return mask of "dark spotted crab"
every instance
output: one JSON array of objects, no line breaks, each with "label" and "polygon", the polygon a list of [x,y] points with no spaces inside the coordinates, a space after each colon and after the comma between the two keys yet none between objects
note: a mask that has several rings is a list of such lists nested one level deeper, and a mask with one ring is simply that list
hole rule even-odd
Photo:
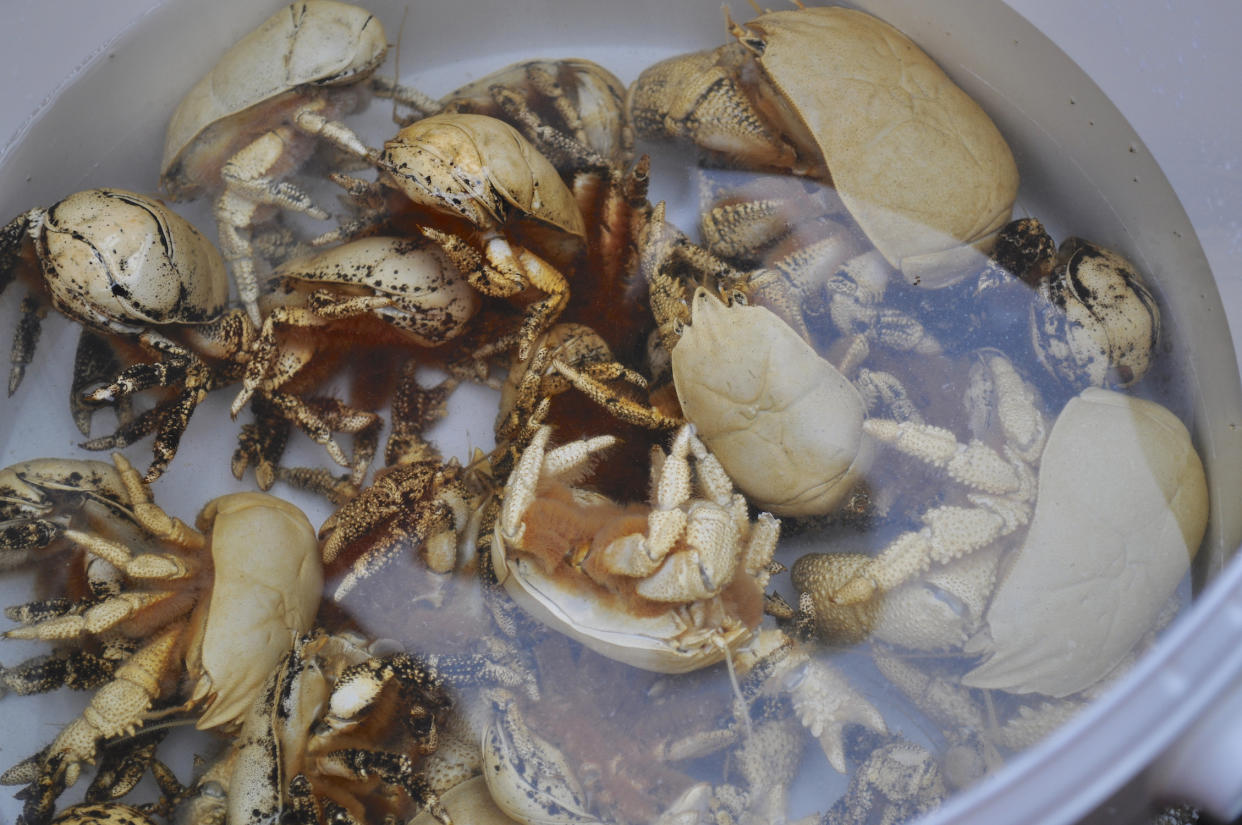
[{"label": "dark spotted crab", "polygon": [[[89,434],[92,410],[101,403],[119,400],[146,389],[172,390],[175,395],[120,426],[115,434],[86,443],[93,449],[117,448],[154,431],[154,458],[145,477],[154,481],[172,459],[192,413],[210,389],[237,379],[242,354],[255,333],[244,313],[228,308],[228,281],[221,255],[194,227],[158,200],[119,189],[92,189],[72,194],[50,207],[32,209],[15,218],[0,233],[0,290],[17,277],[30,289],[13,343],[10,394],[18,387],[37,341],[40,323],[48,304],[85,327],[75,363],[71,407],[81,432]],[[122,368],[119,352],[138,362]],[[104,384],[83,399],[82,394],[99,382]],[[161,360],[145,363],[152,354]]]}]

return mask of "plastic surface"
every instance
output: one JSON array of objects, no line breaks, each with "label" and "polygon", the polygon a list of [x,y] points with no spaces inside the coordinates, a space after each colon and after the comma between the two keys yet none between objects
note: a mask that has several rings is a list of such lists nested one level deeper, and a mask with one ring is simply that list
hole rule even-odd
[{"label": "plastic surface", "polygon": [[[1024,135],[1018,154],[1028,203],[1057,192],[1081,192],[1081,213],[1060,216],[1066,225],[1130,252],[1160,275],[1175,323],[1192,338],[1200,393],[1194,427],[1209,466],[1214,509],[1233,519],[1215,523],[1199,579],[1220,571],[1192,610],[1178,621],[1121,685],[1070,725],[981,785],[952,799],[926,822],[1133,822],[1152,798],[1189,798],[1223,820],[1237,815],[1242,779],[1239,758],[1216,748],[1242,739],[1235,705],[1242,688],[1242,566],[1225,563],[1238,541],[1242,466],[1237,366],[1224,315],[1242,330],[1242,158],[1236,142],[1242,116],[1230,102],[1242,59],[1231,39],[1242,23],[1242,6],[1206,3],[1190,12],[1167,4],[1012,0],[1012,5],[1070,51],[1069,58],[1004,7],[961,2],[928,4],[881,0],[859,4],[894,22],[923,46],[996,117],[1007,136]],[[91,185],[153,186],[163,126],[180,96],[229,44],[280,5],[175,0],[152,12],[153,0],[119,0],[106,5],[19,0],[10,7],[0,39],[14,71],[0,98],[0,140],[22,128],[0,157],[0,209],[5,216]],[[718,1],[584,5],[542,0],[515,0],[479,13],[461,14],[458,3],[420,3],[407,24],[401,67],[442,91],[520,56],[565,54],[569,43],[600,43],[600,58],[628,81],[643,64],[676,51],[715,45],[723,39]],[[46,434],[38,428],[50,411],[63,412],[73,332],[50,321],[36,366],[19,395],[0,404],[2,465],[27,456],[32,446],[72,450],[77,433]],[[33,720],[5,711],[0,761],[10,765],[47,740],[51,725],[71,712],[63,709]],[[177,460],[168,478],[211,477],[213,495],[244,487],[213,471],[221,456],[189,452]],[[167,482],[159,499],[184,518],[209,496],[196,492],[177,503]],[[395,32],[403,5],[374,3]],[[25,119],[57,87],[63,95],[33,123]],[[14,302],[7,295],[0,310],[0,329],[12,329]],[[462,443],[477,443],[489,428],[486,421],[458,435]],[[62,85],[69,72],[93,55],[94,60],[74,82]],[[227,398],[197,417],[226,416]],[[0,821],[11,820],[11,799],[0,800]],[[139,27],[110,46],[107,41],[136,21]],[[1210,261],[1225,299],[1223,306],[1206,264]],[[460,48],[469,37],[493,47]],[[4,653],[6,662],[23,654],[15,644]]]}]

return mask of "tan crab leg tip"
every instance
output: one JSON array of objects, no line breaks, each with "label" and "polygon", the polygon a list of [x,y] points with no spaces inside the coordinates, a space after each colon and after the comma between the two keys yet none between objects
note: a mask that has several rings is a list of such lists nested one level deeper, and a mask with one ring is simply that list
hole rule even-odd
[{"label": "tan crab leg tip", "polygon": [[230,415],[234,420],[250,400],[254,393],[254,389],[246,386],[244,386],[237,394],[230,406]]},{"label": "tan crab leg tip", "polygon": [[876,583],[869,578],[859,577],[849,582],[833,594],[830,599],[833,603],[843,606],[855,605],[867,602],[875,596],[878,589]]},{"label": "tan crab leg tip", "polygon": [[506,485],[500,520],[500,532],[510,544],[518,544],[525,534],[525,526],[522,519],[534,499],[538,480],[543,464],[547,442],[552,430],[546,425],[538,427],[514,468]]}]

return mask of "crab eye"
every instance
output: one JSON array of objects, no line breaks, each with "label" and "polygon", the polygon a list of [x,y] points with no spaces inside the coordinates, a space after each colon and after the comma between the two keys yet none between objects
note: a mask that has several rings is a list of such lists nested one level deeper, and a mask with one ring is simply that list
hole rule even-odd
[{"label": "crab eye", "polygon": [[748,305],[748,297],[743,291],[736,289],[731,289],[726,294],[725,299],[725,303],[730,306],[744,306]]},{"label": "crab eye", "polygon": [[202,784],[200,788],[201,795],[216,798],[225,798],[226,794],[222,785],[216,781],[209,781]]}]

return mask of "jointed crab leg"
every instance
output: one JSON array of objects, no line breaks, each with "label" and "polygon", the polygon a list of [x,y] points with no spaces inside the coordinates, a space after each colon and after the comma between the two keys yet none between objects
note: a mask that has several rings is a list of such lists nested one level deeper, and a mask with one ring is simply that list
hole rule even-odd
[{"label": "jointed crab leg", "polygon": [[1029,520],[1037,491],[1037,476],[1032,464],[1038,460],[1047,434],[1044,419],[1033,402],[1030,389],[1005,358],[998,356],[986,359],[987,376],[996,393],[996,414],[1006,443],[1000,452],[978,440],[962,443],[947,429],[911,421],[866,419],[862,429],[875,440],[938,469],[972,491],[966,497],[971,506],[946,505],[928,510],[923,516],[923,529],[902,534],[878,555],[864,563],[854,576],[831,595],[832,602],[842,605],[860,604],[926,571],[932,563],[944,563],[984,547],[1024,526]]}]

